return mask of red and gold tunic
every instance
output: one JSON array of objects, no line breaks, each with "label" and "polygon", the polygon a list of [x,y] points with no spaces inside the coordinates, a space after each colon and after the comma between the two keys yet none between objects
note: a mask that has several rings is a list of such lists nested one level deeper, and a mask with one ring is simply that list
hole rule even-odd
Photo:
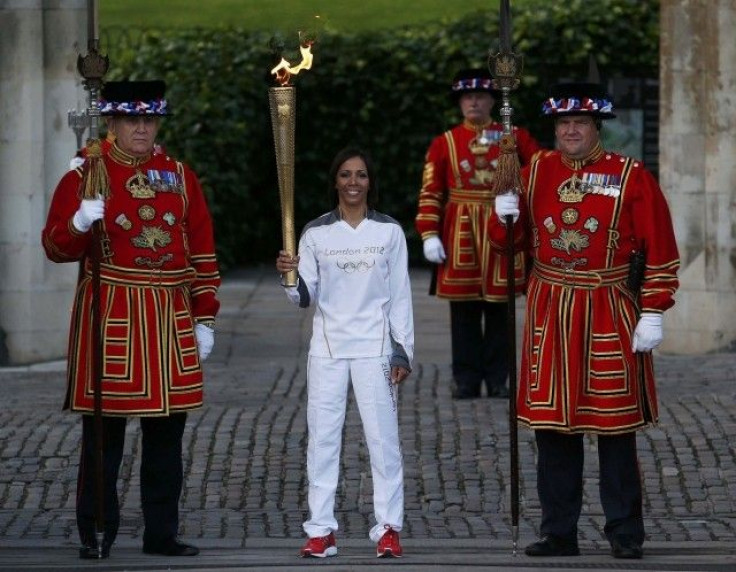
[{"label": "red and gold tunic", "polygon": [[[503,133],[503,125],[493,122],[477,128],[466,121],[433,140],[426,155],[415,227],[423,240],[433,236],[440,236],[447,257],[444,263],[437,266],[436,296],[452,300],[481,300],[499,302],[506,300],[506,265],[501,263],[500,254],[490,249],[487,239],[487,226],[493,212],[492,186],[499,153],[498,141]],[[522,165],[529,163],[540,147],[527,131],[521,128],[513,128]],[[517,291],[523,291],[525,277],[523,256],[519,255],[515,261]]]},{"label": "red and gold tunic", "polygon": [[[521,248],[527,248],[534,261],[530,272],[517,410],[520,421],[534,428],[573,432],[617,433],[630,431],[657,421],[658,415],[651,353],[632,353],[632,337],[641,312],[660,313],[674,305],[673,295],[678,286],[679,257],[669,210],[662,192],[652,175],[636,160],[605,152],[599,146],[583,161],[569,161],[556,151],[543,156],[522,172],[527,188],[521,199],[521,218],[515,226],[515,235]],[[636,250],[646,254],[643,284],[638,295],[627,286],[630,254]],[[503,249],[506,228],[494,217],[488,230],[495,249]]]},{"label": "red and gold tunic", "polygon": [[[202,406],[203,378],[194,331],[194,322],[213,322],[220,306],[215,294],[220,284],[211,220],[204,196],[196,176],[187,166],[159,153],[140,161],[123,153],[116,145],[103,157],[110,180],[111,195],[107,198],[102,228],[101,293],[102,380],[102,412],[107,415],[165,415]],[[63,177],[54,193],[42,239],[47,258],[56,262],[83,261],[72,312],[69,345],[67,406],[78,412],[93,412],[91,315],[92,311],[91,271],[89,257],[93,232],[79,233],[72,224],[72,219],[80,204],[80,185],[83,167],[71,171]]]}]

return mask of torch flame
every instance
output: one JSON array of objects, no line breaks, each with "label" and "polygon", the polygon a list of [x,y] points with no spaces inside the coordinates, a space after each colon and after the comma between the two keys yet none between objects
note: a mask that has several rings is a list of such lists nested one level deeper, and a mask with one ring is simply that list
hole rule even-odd
[{"label": "torch flame", "polygon": [[291,75],[296,75],[302,70],[307,70],[311,68],[313,60],[313,55],[311,51],[312,41],[300,45],[299,49],[302,57],[301,62],[294,67],[283,57],[278,65],[273,68],[270,73],[275,76],[276,79],[281,86],[288,85]]}]

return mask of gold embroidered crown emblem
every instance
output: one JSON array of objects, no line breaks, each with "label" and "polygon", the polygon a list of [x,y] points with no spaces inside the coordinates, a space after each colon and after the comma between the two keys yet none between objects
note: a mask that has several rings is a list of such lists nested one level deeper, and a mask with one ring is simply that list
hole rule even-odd
[{"label": "gold embroidered crown emblem", "polygon": [[155,191],[150,187],[148,178],[139,171],[126,182],[125,188],[131,193],[133,198],[140,199],[147,199],[155,197],[156,195]]},{"label": "gold embroidered crown emblem", "polygon": [[567,203],[574,203],[581,202],[583,199],[585,194],[580,184],[580,180],[574,173],[573,176],[562,184],[558,189],[558,195],[560,202]]},{"label": "gold embroidered crown emblem", "polygon": [[487,143],[481,142],[478,138],[475,138],[470,141],[468,145],[469,149],[473,155],[485,155],[488,151],[491,146]]}]

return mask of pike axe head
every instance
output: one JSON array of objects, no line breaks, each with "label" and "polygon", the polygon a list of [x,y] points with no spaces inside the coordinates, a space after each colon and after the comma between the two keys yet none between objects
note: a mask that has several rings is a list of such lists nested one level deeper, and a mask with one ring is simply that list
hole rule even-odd
[{"label": "pike axe head", "polygon": [[489,68],[493,77],[493,86],[495,90],[501,90],[504,88],[511,90],[516,89],[520,83],[520,79],[523,67],[523,56],[512,53],[502,53],[489,55]]},{"label": "pike axe head", "polygon": [[511,46],[512,31],[509,0],[502,0],[499,7],[499,40],[500,50],[497,54],[490,53],[488,65],[493,77],[494,88],[498,90],[512,90],[518,88],[523,67],[523,57],[514,53]]},{"label": "pike axe head", "polygon": [[77,60],[77,68],[82,77],[88,82],[96,82],[100,84],[109,67],[109,60],[108,56],[103,56],[95,51],[91,51],[83,57],[80,53]]}]

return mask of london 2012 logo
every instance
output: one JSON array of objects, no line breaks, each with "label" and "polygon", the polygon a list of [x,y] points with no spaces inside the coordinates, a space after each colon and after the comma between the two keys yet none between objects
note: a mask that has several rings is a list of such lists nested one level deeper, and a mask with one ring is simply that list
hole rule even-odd
[{"label": "london 2012 logo", "polygon": [[337,259],[336,262],[337,267],[347,274],[351,274],[357,272],[366,272],[375,266],[375,259],[365,260],[367,259],[357,259],[353,260],[349,259]]}]

